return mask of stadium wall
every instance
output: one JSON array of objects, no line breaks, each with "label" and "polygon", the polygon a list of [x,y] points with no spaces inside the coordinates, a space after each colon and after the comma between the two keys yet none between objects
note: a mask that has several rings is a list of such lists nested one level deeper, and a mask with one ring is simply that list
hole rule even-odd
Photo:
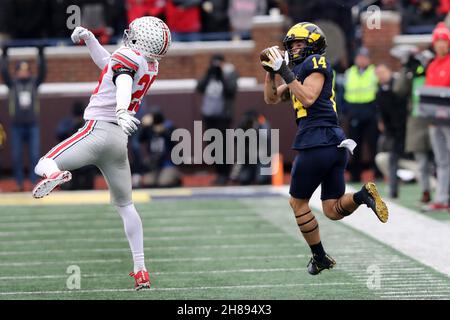
[{"label": "stadium wall", "polygon": [[[235,65],[241,77],[247,77],[256,79],[254,89],[249,86],[240,90],[237,98],[235,124],[239,121],[240,115],[250,108],[255,108],[263,112],[271,122],[274,128],[282,128],[280,132],[280,150],[284,155],[287,162],[292,161],[294,154],[290,148],[292,138],[295,133],[295,124],[292,118],[291,107],[287,104],[278,108],[266,105],[262,99],[262,83],[264,79],[264,72],[258,63],[260,51],[267,46],[281,43],[286,27],[282,16],[268,17],[254,17],[251,41],[222,41],[206,42],[174,43],[167,57],[161,62],[159,80],[171,80],[172,86],[170,90],[163,90],[155,95],[152,87],[149,99],[149,103],[161,106],[168,118],[174,119],[175,126],[191,128],[194,120],[200,120],[199,109],[200,97],[194,93],[192,87],[180,89],[178,82],[172,80],[197,79],[202,76],[207,69],[211,55],[217,52],[223,53],[228,61]],[[90,58],[87,49],[83,46],[76,47],[50,47],[45,50],[48,66],[47,84],[74,84],[73,89],[84,88],[85,83],[96,83],[100,72]],[[89,92],[83,89],[80,93],[73,94],[67,93],[43,94],[41,98],[41,153],[47,150],[56,143],[54,134],[57,123],[63,117],[68,116],[73,102],[79,99],[88,100]],[[362,15],[362,26],[363,44],[370,48],[375,63],[384,62],[395,68],[399,65],[389,54],[393,41],[399,37],[401,21],[397,13],[390,12],[382,12],[381,29],[370,29],[366,23],[367,17]],[[34,57],[38,51],[34,48],[11,48],[10,68],[12,72],[17,61],[21,59],[30,59],[35,69]],[[5,87],[0,85],[0,120],[8,130],[9,124]],[[7,143],[1,154],[3,168],[10,169],[10,150],[11,146]],[[107,50],[113,52],[118,46],[107,46]]]}]

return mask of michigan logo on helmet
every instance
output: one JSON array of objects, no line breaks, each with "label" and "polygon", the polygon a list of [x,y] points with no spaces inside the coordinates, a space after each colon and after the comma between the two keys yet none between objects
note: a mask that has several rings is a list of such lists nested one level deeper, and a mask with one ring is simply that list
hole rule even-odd
[{"label": "michigan logo on helmet", "polygon": [[128,29],[124,31],[124,44],[132,49],[136,50],[150,60],[154,59],[159,60],[166,54],[171,44],[171,34],[169,29],[165,23],[161,19],[150,16],[146,16],[133,20],[130,24]]},{"label": "michigan logo on helmet", "polygon": [[[297,24],[290,28],[285,37],[283,43],[285,47],[289,54],[289,60],[295,64],[300,63],[307,57],[313,54],[324,54],[327,46],[326,39],[324,34],[322,30],[316,25],[312,23],[306,22],[302,22]],[[294,53],[292,49],[292,43],[295,41],[304,41],[305,46],[297,52]]]}]

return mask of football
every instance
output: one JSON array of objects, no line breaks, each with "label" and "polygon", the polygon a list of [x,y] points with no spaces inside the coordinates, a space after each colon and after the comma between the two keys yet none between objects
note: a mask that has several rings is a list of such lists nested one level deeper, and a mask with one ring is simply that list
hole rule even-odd
[{"label": "football", "polygon": [[[270,60],[268,56],[268,49],[271,47],[268,47],[261,51],[260,56],[260,62],[262,63],[264,61],[268,61]],[[273,72],[273,71],[270,67],[262,65],[264,69],[268,72]],[[285,52],[282,50],[278,48],[278,50],[283,57],[284,57]]]}]

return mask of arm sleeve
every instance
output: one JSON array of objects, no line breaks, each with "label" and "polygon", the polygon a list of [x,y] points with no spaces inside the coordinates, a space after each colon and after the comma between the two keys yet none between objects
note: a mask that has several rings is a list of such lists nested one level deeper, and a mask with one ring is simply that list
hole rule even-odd
[{"label": "arm sleeve", "polygon": [[133,79],[136,72],[134,70],[122,65],[123,64],[114,64],[112,67],[113,75],[112,79],[113,83],[117,86],[117,83],[116,83],[118,76],[122,75],[123,74],[130,76]]},{"label": "arm sleeve", "polygon": [[94,62],[99,68],[103,70],[106,65],[107,65],[109,61],[111,56],[107,50],[101,45],[95,37],[93,37],[85,41],[87,47],[88,47],[91,57]]},{"label": "arm sleeve", "polygon": [[128,109],[129,106],[131,101],[132,89],[133,80],[131,76],[127,74],[121,74],[117,76],[115,83],[117,88],[116,95],[116,111],[122,109]]}]

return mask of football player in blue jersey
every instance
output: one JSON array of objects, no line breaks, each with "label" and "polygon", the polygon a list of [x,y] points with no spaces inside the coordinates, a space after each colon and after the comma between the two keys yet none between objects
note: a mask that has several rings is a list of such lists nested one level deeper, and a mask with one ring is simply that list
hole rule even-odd
[{"label": "football player in blue jersey", "polygon": [[[309,205],[309,200],[316,189],[321,185],[321,197],[323,211],[327,217],[333,220],[339,220],[353,213],[360,205],[364,204],[371,208],[381,222],[385,223],[388,219],[388,209],[379,194],[374,183],[368,182],[357,193],[345,193],[344,171],[348,160],[348,152],[353,150],[355,143],[346,137],[338,122],[333,81],[334,74],[329,62],[325,57],[326,41],[325,35],[317,25],[306,22],[295,24],[288,32],[283,41],[286,50],[284,55],[277,46],[271,47],[264,51],[261,58],[261,64],[267,72],[264,89],[264,99],[267,104],[277,104],[286,96],[290,97],[298,127],[292,148],[299,151],[294,161],[291,173],[290,196],[290,203],[300,230],[312,251],[312,257],[307,267],[309,273],[313,275],[319,274],[322,270],[332,268],[336,262],[324,249],[321,242],[318,223],[313,214]],[[276,75],[280,76],[285,83],[277,86]]]}]

